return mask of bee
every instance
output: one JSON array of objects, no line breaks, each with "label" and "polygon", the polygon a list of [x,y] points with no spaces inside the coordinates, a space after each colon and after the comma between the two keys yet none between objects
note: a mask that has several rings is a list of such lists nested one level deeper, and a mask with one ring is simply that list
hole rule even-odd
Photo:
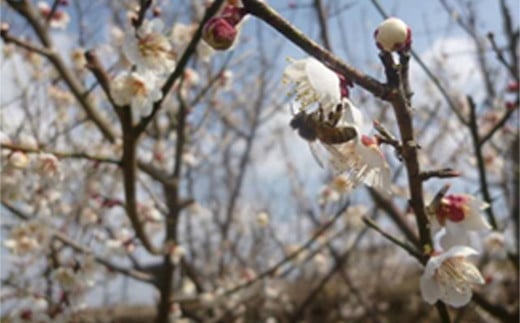
[{"label": "bee", "polygon": [[325,144],[339,144],[347,142],[356,137],[357,133],[354,127],[348,126],[337,126],[337,125],[343,114],[343,104],[338,104],[334,111],[330,111],[325,121],[323,108],[319,107],[317,111],[307,114],[304,110],[297,113],[290,122],[290,126],[297,131],[302,138],[310,142],[318,140]]},{"label": "bee", "polygon": [[304,139],[308,141],[313,154],[318,163],[323,167],[321,160],[318,156],[314,143],[317,141],[321,142],[329,151],[337,151],[332,145],[345,143],[353,139],[357,136],[357,132],[355,128],[351,126],[337,126],[343,115],[343,104],[338,104],[333,111],[328,112],[327,119],[321,106],[315,111],[311,113],[306,113],[305,111],[301,111],[294,115],[289,125]]}]

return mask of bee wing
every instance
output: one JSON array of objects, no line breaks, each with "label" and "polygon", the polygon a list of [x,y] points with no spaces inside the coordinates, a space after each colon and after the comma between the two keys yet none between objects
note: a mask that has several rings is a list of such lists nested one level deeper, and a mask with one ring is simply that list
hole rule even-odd
[{"label": "bee wing", "polygon": [[318,144],[317,142],[309,142],[309,147],[312,154],[314,158],[317,162],[321,168],[324,168],[324,164],[320,155]]},{"label": "bee wing", "polygon": [[348,145],[353,147],[354,143],[350,142],[348,143],[342,144],[343,149],[345,152],[339,150],[336,145],[328,144],[323,144],[329,153],[329,163],[332,169],[337,172],[340,173],[344,172],[353,166],[353,163],[355,163],[355,154],[350,154],[347,146]]}]

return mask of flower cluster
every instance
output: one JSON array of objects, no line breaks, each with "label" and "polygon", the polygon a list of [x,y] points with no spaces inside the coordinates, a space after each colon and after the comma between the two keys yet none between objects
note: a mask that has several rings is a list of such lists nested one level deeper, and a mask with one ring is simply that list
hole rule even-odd
[{"label": "flower cluster", "polygon": [[114,79],[111,85],[110,93],[114,103],[120,106],[129,106],[139,115],[149,115],[154,102],[162,99],[162,93],[159,86],[164,82],[166,75],[174,70],[176,62],[175,59],[175,53],[169,39],[164,33],[164,23],[158,18],[148,21],[144,21],[141,26],[125,35],[122,44],[123,52],[126,58],[135,68],[133,71],[121,71]]},{"label": "flower cluster", "polygon": [[[291,122],[292,127],[299,130],[299,134],[308,141],[314,141],[316,137],[323,144],[328,154],[329,167],[341,174],[321,191],[320,201],[321,205],[339,200],[342,194],[348,192],[360,183],[385,191],[390,192],[391,181],[389,167],[379,147],[379,137],[373,137],[364,132],[363,116],[348,98],[348,93],[345,89],[348,83],[344,77],[338,75],[313,57],[299,60],[292,60],[283,73],[282,82],[291,86],[288,94],[294,97],[301,111],[315,111],[306,114],[307,128],[303,132]],[[437,197],[427,209],[432,225],[432,233],[438,236],[443,251],[434,253],[429,259],[420,282],[421,293],[425,301],[432,304],[440,300],[455,307],[465,306],[471,299],[473,285],[483,285],[485,281],[477,267],[467,260],[468,256],[476,255],[477,251],[469,247],[470,239],[469,232],[487,230],[492,228],[480,212],[489,206],[471,195],[459,194],[443,195]],[[384,52],[398,52],[409,51],[411,44],[411,30],[401,19],[389,18],[379,25],[374,34],[377,47]],[[328,143],[319,133],[325,129],[330,133],[334,131],[355,131],[355,136],[351,136],[343,142]],[[333,119],[338,111],[342,112],[339,120]],[[337,111],[338,104],[343,108]],[[328,120],[323,116],[329,116]]]}]

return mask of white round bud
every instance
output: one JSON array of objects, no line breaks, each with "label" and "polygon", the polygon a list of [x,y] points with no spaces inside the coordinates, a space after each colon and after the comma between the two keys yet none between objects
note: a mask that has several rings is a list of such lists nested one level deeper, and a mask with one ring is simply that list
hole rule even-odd
[{"label": "white round bud", "polygon": [[389,51],[398,51],[403,49],[407,47],[411,44],[411,31],[404,21],[400,19],[392,17],[385,20],[378,26],[374,34],[376,41],[377,46],[382,50]]}]

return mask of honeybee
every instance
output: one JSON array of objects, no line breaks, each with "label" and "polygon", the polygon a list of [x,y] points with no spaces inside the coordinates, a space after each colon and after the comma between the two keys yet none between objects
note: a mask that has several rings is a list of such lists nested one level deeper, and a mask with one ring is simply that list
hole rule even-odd
[{"label": "honeybee", "polygon": [[335,151],[335,148],[330,145],[345,143],[353,139],[357,136],[357,132],[355,128],[351,126],[337,126],[343,115],[343,104],[338,104],[333,111],[328,112],[327,119],[321,106],[315,111],[311,113],[306,113],[305,111],[301,111],[296,114],[290,122],[290,126],[297,131],[302,138],[308,141],[312,152],[315,158],[322,167],[324,167],[317,153],[314,144],[317,140],[323,144],[328,151]]},{"label": "honeybee", "polygon": [[290,126],[297,131],[302,138],[310,142],[318,140],[325,144],[339,144],[347,142],[356,137],[357,133],[354,127],[348,126],[342,126],[336,127],[342,116],[343,110],[343,104],[338,104],[335,109],[328,114],[327,120],[325,121],[323,107],[319,107],[317,111],[307,114],[304,110],[297,113],[290,122]]}]

